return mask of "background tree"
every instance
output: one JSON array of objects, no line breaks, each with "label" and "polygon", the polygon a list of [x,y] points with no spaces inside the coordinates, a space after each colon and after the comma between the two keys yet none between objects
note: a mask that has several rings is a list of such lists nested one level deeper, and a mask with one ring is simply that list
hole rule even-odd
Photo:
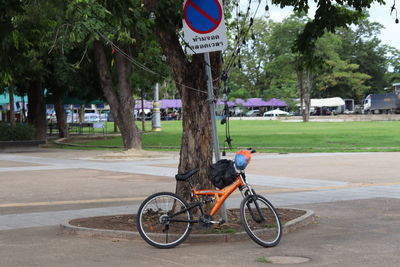
[{"label": "background tree", "polygon": [[[296,91],[299,83],[297,79],[305,81],[313,76],[313,84],[307,83],[311,86],[305,94],[315,97],[340,96],[347,98],[352,98],[359,102],[368,93],[377,91],[378,84],[383,91],[383,84],[389,84],[382,77],[387,70],[388,64],[387,54],[390,49],[381,45],[377,35],[380,29],[380,24],[369,22],[367,14],[352,10],[341,10],[342,7],[336,7],[324,7],[338,12],[338,18],[352,14],[354,20],[360,24],[352,28],[340,27],[323,29],[323,34],[312,42],[306,53],[301,53],[298,47],[300,35],[306,31],[306,25],[313,25],[317,27],[331,23],[321,21],[316,24],[312,24],[312,20],[303,15],[292,16],[279,23],[268,21],[264,19],[255,19],[252,36],[256,41],[249,39],[247,45],[243,45],[241,51],[241,69],[233,69],[230,76],[230,86],[233,92],[229,96],[263,96],[267,98],[278,97],[286,100],[300,96]],[[265,89],[257,88],[250,82],[249,67],[262,59],[265,63],[262,77],[266,81],[261,84]],[[299,68],[299,74],[307,69],[314,70],[312,75],[297,75],[293,68],[295,65]],[[265,48],[263,53],[258,53],[254,47],[260,45]],[[258,21],[262,21],[264,30],[257,29]],[[258,75],[259,68],[252,68],[251,73]],[[236,35],[232,35],[231,42],[235,42]],[[292,1],[294,3],[304,2],[308,1]],[[296,11],[307,10],[303,7]],[[304,91],[305,86],[300,86]],[[262,90],[267,90],[263,95]],[[334,35],[331,30],[336,32]],[[257,55],[252,57],[248,55]]]},{"label": "background tree", "polygon": [[374,22],[369,22],[367,13],[365,16],[359,20],[359,22],[355,29],[339,29],[338,33],[342,38],[342,49],[340,52],[343,59],[352,64],[357,64],[359,72],[369,75],[371,77],[364,83],[368,88],[365,92],[366,94],[382,92],[384,87],[390,86],[385,79],[385,74],[388,70],[388,61],[387,56],[389,52],[389,46],[382,44],[378,37],[383,26],[381,24]]},{"label": "background tree", "polygon": [[[76,0],[71,2],[68,6],[68,16],[73,23],[73,25],[70,37],[75,41],[79,43],[85,42],[88,46],[93,47],[94,54],[94,58],[98,71],[100,79],[100,83],[107,101],[110,106],[115,121],[121,133],[125,149],[129,149],[133,148],[137,149],[141,149],[141,132],[134,122],[135,118],[133,112],[134,108],[133,89],[130,82],[132,71],[133,71],[131,59],[137,57],[139,53],[144,52],[146,48],[144,40],[151,37],[151,32],[149,28],[151,21],[145,13],[141,1],[137,0],[132,0],[120,1],[117,3],[106,1],[98,1],[90,0],[80,1]],[[112,44],[112,47],[107,47],[106,44]]]},{"label": "background tree", "polygon": [[317,41],[317,53],[324,61],[324,66],[320,69],[316,71],[315,80],[315,89],[313,93],[314,97],[322,98],[339,96],[343,98],[349,98],[359,101],[363,98],[370,87],[365,83],[372,77],[367,74],[360,72],[358,64],[350,63],[348,58],[342,54],[343,44],[347,41],[339,34],[327,33]]},{"label": "background tree", "polygon": [[15,126],[14,101],[14,89],[16,81],[16,77],[18,74],[18,69],[14,67],[13,60],[14,60],[13,56],[16,56],[15,47],[14,36],[15,26],[13,22],[13,18],[21,13],[22,11],[21,3],[17,1],[1,0],[0,3],[0,47],[2,52],[0,55],[0,93],[4,93],[5,87],[8,87],[9,98],[10,102],[10,109],[9,116],[11,127]]},{"label": "background tree", "polygon": [[[78,104],[89,103],[95,100],[105,100],[100,86],[99,79],[93,57],[93,51],[84,46],[73,48],[66,42],[62,41],[55,44],[50,53],[51,60],[49,66],[52,74],[50,79],[46,79],[47,96],[46,99],[54,104],[57,119],[57,123],[60,138],[68,137],[68,130],[66,118],[65,104]],[[80,117],[83,117],[84,113],[80,112]],[[80,101],[81,103],[73,102]]]},{"label": "background tree", "polygon": [[[342,1],[343,0],[330,1],[318,0],[314,18],[307,22],[303,30],[298,36],[293,47],[293,51],[301,54],[296,63],[299,80],[299,86],[302,109],[303,117],[303,121],[307,121],[309,114],[310,93],[312,85],[312,76],[316,69],[320,68],[322,64],[322,60],[316,52],[317,46],[317,40],[325,34],[325,32],[330,32],[334,33],[338,28],[342,27],[346,28],[353,23],[357,24],[364,15],[363,11],[371,6],[372,2],[384,3],[384,0],[350,1],[352,0]],[[309,0],[303,0],[294,1],[290,0],[272,0],[272,4],[278,4],[282,7],[289,6],[293,6],[295,12],[302,13],[308,13],[309,7]],[[305,108],[301,99],[304,97]]]},{"label": "background tree", "polygon": [[54,29],[55,14],[54,13],[55,8],[52,4],[52,1],[28,1],[24,2],[20,1],[14,1],[19,3],[19,12],[12,14],[10,34],[12,38],[8,38],[7,53],[3,59],[8,57],[9,67],[8,75],[16,86],[19,92],[27,92],[29,104],[28,107],[28,122],[35,126],[35,134],[37,139],[46,139],[46,130],[47,130],[45,109],[43,81],[48,74],[48,71],[46,67],[48,62],[47,53],[50,46],[51,38],[51,34]]},{"label": "background tree", "polygon": [[[230,98],[235,98],[262,97],[266,88],[268,87],[265,67],[268,64],[269,56],[267,52],[268,46],[266,39],[270,34],[270,26],[268,22],[263,19],[255,19],[252,25],[250,27],[248,19],[243,18],[243,21],[238,21],[234,20],[235,24],[230,26],[233,28],[240,23],[239,33],[228,34],[230,45],[225,53],[224,69],[229,68],[228,64],[230,64],[237,50],[238,42],[240,43],[240,51],[234,64],[229,76],[229,86],[232,92],[230,94]],[[247,41],[237,40],[241,30],[242,31],[246,31],[247,29],[251,29]]]},{"label": "background tree", "polygon": [[400,82],[400,50],[396,49],[392,47],[388,47],[388,57],[389,71],[385,74],[385,78],[389,84],[397,83]]},{"label": "background tree", "polygon": [[268,77],[270,81],[270,85],[267,89],[267,96],[272,97],[278,97],[290,102],[290,99],[297,98],[299,97],[298,86],[298,78],[296,72],[296,62],[299,58],[297,53],[293,52],[292,48],[298,34],[300,32],[304,29],[304,26],[308,19],[307,17],[300,15],[293,15],[279,23],[271,22],[271,35],[264,41],[269,44],[268,51],[269,56],[271,59],[269,63],[266,67]]}]

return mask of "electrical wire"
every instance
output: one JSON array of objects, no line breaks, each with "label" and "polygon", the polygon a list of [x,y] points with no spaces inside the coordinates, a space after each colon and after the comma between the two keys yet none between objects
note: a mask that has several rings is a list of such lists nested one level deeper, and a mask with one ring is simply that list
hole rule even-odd
[{"label": "electrical wire", "polygon": [[[261,1],[259,1],[255,11],[250,18],[250,20],[248,28],[240,30],[239,27],[240,23],[239,19],[240,15],[240,10],[237,4],[237,28],[238,34],[236,37],[236,45],[233,52],[230,57],[227,64],[225,70],[222,72],[227,76],[228,76],[230,71],[234,64],[236,58],[238,58],[240,54],[241,46],[244,44],[248,34],[253,25],[254,21],[254,19],[256,16],[258,12],[259,8],[261,4]],[[250,11],[251,0],[249,0],[249,4],[247,8],[246,15],[243,21],[247,21]]]},{"label": "electrical wire", "polygon": [[395,18],[395,23],[398,24],[399,22],[397,11],[396,4],[396,0],[394,0],[393,5],[391,8],[390,16],[391,14],[392,16],[393,11],[395,11],[396,19]]},{"label": "electrical wire", "polygon": [[[226,145],[231,151],[233,138],[232,140],[230,133],[230,115],[228,103],[228,95],[230,91],[228,87],[229,79],[229,74],[232,68],[235,64],[236,57],[238,60],[238,64],[239,70],[241,67],[240,54],[241,46],[246,43],[246,39],[252,27],[259,8],[262,0],[259,0],[257,7],[254,13],[250,18],[250,21],[247,29],[240,29],[240,23],[241,13],[238,2],[236,5],[236,26],[237,34],[235,39],[236,43],[230,58],[228,60],[224,71],[222,71],[222,79],[224,83],[224,115],[221,124],[225,124],[225,137],[223,149],[222,156],[226,156]],[[242,21],[247,22],[250,12],[252,0],[249,0],[249,4],[247,8],[245,17]],[[268,11],[267,7],[265,11]],[[268,4],[265,6],[268,7]]]},{"label": "electrical wire", "polygon": [[113,42],[109,39],[103,34],[99,31],[95,30],[97,34],[113,47],[113,48],[134,65],[143,70],[154,75],[156,75],[168,81],[170,81],[174,82],[178,85],[182,86],[188,89],[198,92],[206,94],[208,94],[208,92],[180,83],[175,80],[161,74],[147,67],[143,64],[134,59],[126,53],[121,49]]}]

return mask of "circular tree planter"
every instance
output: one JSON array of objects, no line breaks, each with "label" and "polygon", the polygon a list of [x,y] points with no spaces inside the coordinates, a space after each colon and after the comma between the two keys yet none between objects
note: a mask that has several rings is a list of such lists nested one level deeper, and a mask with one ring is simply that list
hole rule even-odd
[{"label": "circular tree planter", "polygon": [[[136,232],[136,227],[132,224],[129,231],[126,228],[127,224],[123,223],[125,227],[121,227],[120,223],[122,218],[129,219],[133,224],[135,220],[134,217],[126,217],[129,215],[112,215],[108,216],[104,216],[84,218],[79,218],[68,221],[60,225],[62,233],[76,235],[86,237],[102,238],[121,239],[133,240],[137,239],[142,240],[138,232]],[[191,243],[206,242],[230,242],[247,240],[248,236],[245,231],[239,230],[241,231],[213,233],[212,231],[200,233],[192,232],[185,242]],[[283,222],[283,234],[287,234],[307,225],[316,222],[317,218],[314,212],[310,210],[287,208],[277,210],[285,210],[291,213],[295,212],[297,215]]]}]

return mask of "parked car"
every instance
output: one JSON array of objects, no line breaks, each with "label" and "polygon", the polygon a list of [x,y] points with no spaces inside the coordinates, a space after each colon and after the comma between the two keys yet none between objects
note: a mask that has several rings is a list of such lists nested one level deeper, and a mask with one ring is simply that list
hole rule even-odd
[{"label": "parked car", "polygon": [[84,121],[87,122],[98,122],[100,121],[100,117],[99,114],[95,113],[85,113],[84,116]]},{"label": "parked car", "polygon": [[245,113],[247,114],[244,114],[248,117],[251,117],[260,116],[260,111],[258,110],[251,110]]}]

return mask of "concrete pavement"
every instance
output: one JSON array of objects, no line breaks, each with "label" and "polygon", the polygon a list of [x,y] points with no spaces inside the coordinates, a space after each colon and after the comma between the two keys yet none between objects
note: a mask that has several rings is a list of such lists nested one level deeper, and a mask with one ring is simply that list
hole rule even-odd
[{"label": "concrete pavement", "polygon": [[310,259],[309,263],[304,263],[299,266],[398,266],[399,259],[398,250],[400,243],[399,220],[400,208],[400,201],[391,199],[376,199],[372,200],[358,200],[307,205],[301,206],[313,209],[320,217],[320,222],[285,236],[277,247],[266,249],[259,246],[248,239],[241,242],[223,243],[183,244],[174,249],[168,250],[160,250],[149,246],[143,241],[105,240],[93,238],[78,238],[74,236],[58,235],[58,228],[54,226],[4,231],[0,231],[0,266],[265,266],[267,265],[256,261],[261,258],[271,258],[275,256],[296,257],[304,257]]},{"label": "concrete pavement", "polygon": [[[139,241],[117,241],[78,238],[58,235],[56,225],[72,218],[134,212],[145,197],[153,192],[174,190],[174,178],[178,157],[177,153],[167,153],[148,158],[130,158],[102,157],[107,152],[62,150],[41,150],[34,153],[0,153],[0,266],[108,266],[112,264],[119,266],[141,266],[148,263],[157,266],[198,266],[202,265],[213,266],[258,266],[257,258],[272,256],[303,256],[312,259],[303,265],[325,266],[375,266],[379,262],[387,264],[382,266],[393,266],[400,258],[394,251],[400,240],[396,231],[399,227],[400,175],[398,163],[400,153],[342,153],[292,154],[277,155],[271,154],[256,154],[248,168],[249,181],[276,206],[289,206],[312,209],[321,217],[320,223],[284,237],[281,244],[276,248],[264,249],[249,241],[219,245],[202,244],[190,245],[185,244],[173,250],[163,251],[153,249]],[[227,205],[237,207],[241,199],[239,195],[233,195]]]}]

